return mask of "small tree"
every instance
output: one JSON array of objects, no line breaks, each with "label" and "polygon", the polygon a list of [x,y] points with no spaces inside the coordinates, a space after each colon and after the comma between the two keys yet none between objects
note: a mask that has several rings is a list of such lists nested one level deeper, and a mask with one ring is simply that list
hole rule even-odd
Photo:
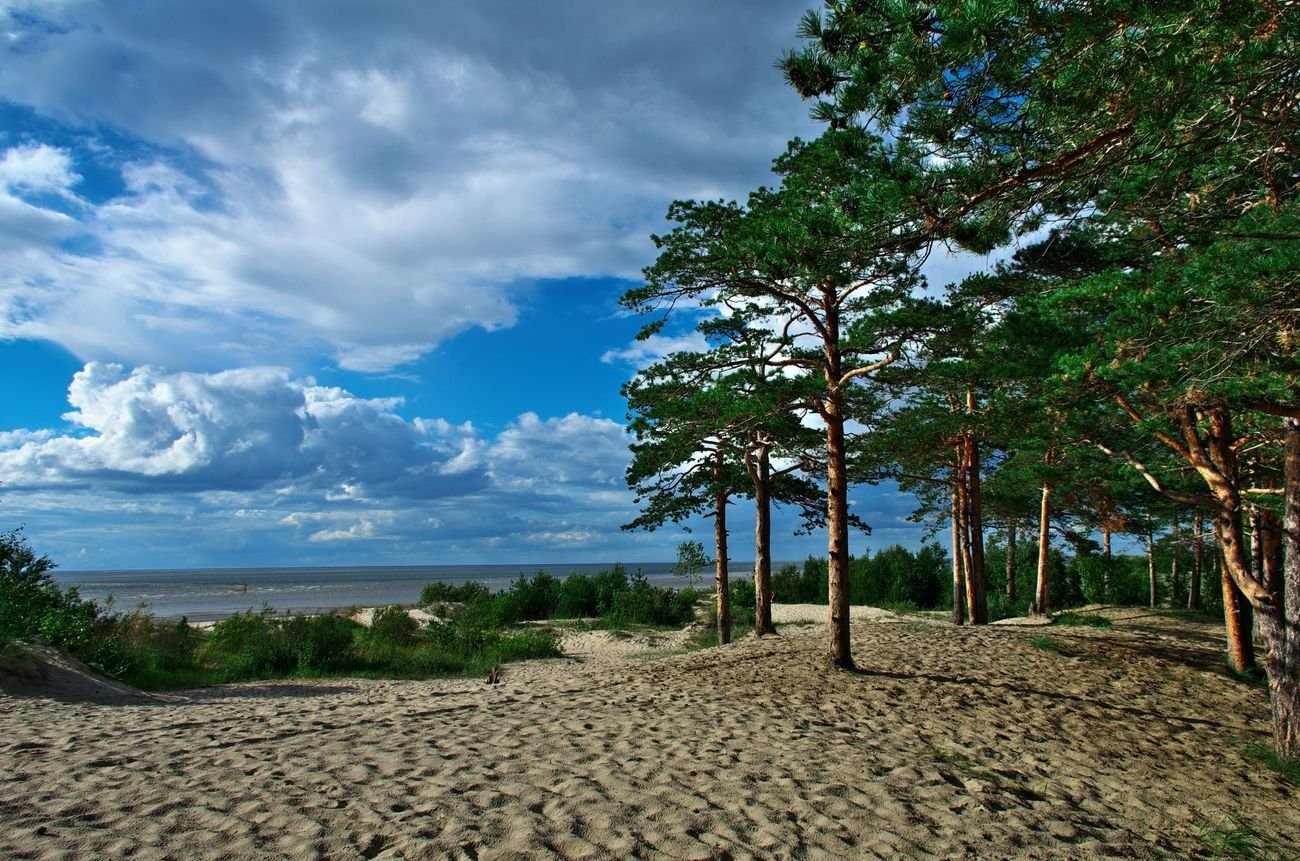
[{"label": "small tree", "polygon": [[686,580],[689,588],[695,590],[700,580],[700,571],[706,569],[712,565],[712,561],[705,551],[702,543],[697,541],[684,541],[677,546],[677,560],[673,568],[673,574]]}]

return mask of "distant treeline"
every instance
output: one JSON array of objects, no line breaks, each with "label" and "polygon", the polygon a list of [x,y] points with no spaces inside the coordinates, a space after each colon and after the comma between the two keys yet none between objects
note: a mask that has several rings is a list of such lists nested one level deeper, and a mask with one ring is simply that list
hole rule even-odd
[{"label": "distant treeline", "polygon": [[[1048,562],[1058,608],[1067,608],[1090,604],[1146,605],[1149,600],[1149,575],[1152,564],[1157,572],[1158,602],[1172,607],[1186,607],[1193,553],[1187,548],[1157,547],[1153,561],[1144,556],[1082,552],[1070,557],[1053,547]],[[910,610],[952,610],[952,557],[937,543],[927,543],[914,552],[897,545],[849,559],[851,604]],[[1005,543],[993,542],[986,548],[989,612],[992,619],[1027,615],[1037,575],[1037,544],[1018,544],[1012,568],[1013,589],[1007,590],[1007,553]],[[788,563],[772,574],[772,590],[777,603],[826,603],[828,599],[828,559],[810,556],[801,567]],[[1214,612],[1222,603],[1218,576],[1207,576],[1201,581],[1200,606]],[[753,607],[753,585],[741,580],[733,590],[733,607]]]}]

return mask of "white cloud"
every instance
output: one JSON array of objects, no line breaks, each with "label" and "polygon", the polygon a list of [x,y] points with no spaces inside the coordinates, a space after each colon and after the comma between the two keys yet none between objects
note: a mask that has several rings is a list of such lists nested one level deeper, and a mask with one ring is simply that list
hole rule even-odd
[{"label": "white cloud", "polygon": [[[264,553],[326,545],[348,552],[382,540],[408,554],[436,545],[460,554],[483,554],[488,547],[591,549],[616,541],[619,526],[634,516],[631,496],[622,482],[629,455],[624,428],[611,420],[575,414],[548,419],[526,412],[493,439],[484,439],[471,424],[453,424],[438,418],[402,419],[400,399],[361,399],[342,389],[297,379],[281,368],[245,368],[207,374],[91,363],[77,373],[69,389],[71,431],[8,432],[0,435],[0,475],[7,502],[20,508],[33,523],[57,523],[58,541],[99,548],[105,533],[139,530],[143,540],[176,553],[179,548],[204,547],[208,533],[224,532],[239,545],[261,542]],[[207,546],[207,553],[232,552]]]},{"label": "white cloud", "polygon": [[[0,66],[0,97],[64,124],[124,180],[126,191],[105,202],[80,184],[68,151],[37,143],[9,147],[0,164],[0,180],[59,194],[78,215],[0,195],[0,226],[22,243],[0,242],[0,336],[52,339],[83,358],[196,367],[292,362],[304,353],[327,351],[344,368],[372,372],[404,364],[468,327],[510,327],[516,318],[509,285],[521,279],[591,275],[634,276],[653,254],[648,238],[671,199],[702,192],[741,194],[765,178],[770,159],[804,124],[805,109],[770,65],[792,36],[803,2],[774,0],[763,10],[746,3],[608,8],[595,2],[536,9],[515,4],[399,3],[367,11],[311,2],[102,5],[75,1],[61,4],[17,3],[0,12],[0,29],[11,35]],[[73,251],[62,243],[72,234],[82,239]]]}]

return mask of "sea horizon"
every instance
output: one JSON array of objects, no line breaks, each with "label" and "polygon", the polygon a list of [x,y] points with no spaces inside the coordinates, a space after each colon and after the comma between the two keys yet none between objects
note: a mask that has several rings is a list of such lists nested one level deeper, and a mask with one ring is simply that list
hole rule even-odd
[{"label": "sea horizon", "polygon": [[[450,583],[479,582],[497,592],[518,578],[543,571],[561,579],[573,573],[592,574],[621,566],[630,576],[640,571],[653,586],[684,586],[684,578],[672,574],[675,562],[610,563],[534,563],[482,564],[289,566],[55,570],[52,574],[61,587],[76,587],[81,597],[94,600],[116,612],[140,609],[160,619],[217,620],[249,610],[258,611],[266,607],[277,613],[320,613],[349,608],[417,603],[424,584],[437,581]],[[743,578],[752,572],[753,562],[736,560],[729,564],[731,576]],[[712,582],[713,567],[701,569],[698,583]]]}]

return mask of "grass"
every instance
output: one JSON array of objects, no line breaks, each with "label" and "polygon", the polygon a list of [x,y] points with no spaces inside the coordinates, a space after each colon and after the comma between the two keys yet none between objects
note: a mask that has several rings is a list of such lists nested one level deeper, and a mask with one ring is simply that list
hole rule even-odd
[{"label": "grass", "polygon": [[1064,654],[1064,650],[1060,643],[1052,637],[1044,635],[1036,635],[1027,638],[1027,642],[1034,647],[1044,651],[1059,654]]},{"label": "grass", "polygon": [[1242,861],[1289,858],[1294,856],[1290,854],[1284,855],[1277,842],[1267,837],[1248,824],[1228,814],[1218,825],[1204,824],[1198,832],[1198,839],[1209,850],[1213,859],[1238,859]]},{"label": "grass", "polygon": [[1300,786],[1300,758],[1282,758],[1270,747],[1254,743],[1247,743],[1241,748],[1245,754],[1261,761],[1284,781],[1294,786]]},{"label": "grass", "polygon": [[1258,665],[1239,672],[1232,664],[1231,656],[1225,653],[1224,658],[1225,667],[1230,675],[1235,679],[1250,686],[1267,689],[1269,684],[1266,671]]},{"label": "grass", "polygon": [[1102,630],[1111,629],[1113,626],[1111,621],[1105,617],[1071,612],[1064,612],[1053,619],[1052,624],[1067,627],[1087,627]]}]

